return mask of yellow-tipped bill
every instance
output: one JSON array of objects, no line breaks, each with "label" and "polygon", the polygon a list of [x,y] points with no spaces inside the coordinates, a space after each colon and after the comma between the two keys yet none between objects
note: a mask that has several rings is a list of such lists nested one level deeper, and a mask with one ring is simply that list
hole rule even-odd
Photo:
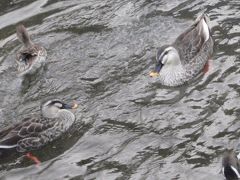
[{"label": "yellow-tipped bill", "polygon": [[73,107],[72,105],[72,109],[76,109],[78,106],[78,104],[74,102]]},{"label": "yellow-tipped bill", "polygon": [[151,71],[149,75],[152,77],[156,77],[159,76],[159,73],[157,72],[152,71],[152,73]]}]

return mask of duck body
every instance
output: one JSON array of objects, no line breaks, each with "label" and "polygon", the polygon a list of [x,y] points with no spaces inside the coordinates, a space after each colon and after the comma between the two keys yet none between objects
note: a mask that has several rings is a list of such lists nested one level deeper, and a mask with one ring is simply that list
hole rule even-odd
[{"label": "duck body", "polygon": [[33,74],[41,67],[45,64],[47,53],[46,49],[42,46],[35,44],[31,41],[30,37],[26,29],[23,25],[19,25],[18,27],[17,25],[17,36],[19,40],[19,41],[23,43],[23,47],[17,52],[16,59],[17,66],[18,72],[20,76],[23,76],[27,74]]},{"label": "duck body", "polygon": [[157,56],[156,55],[157,63],[154,72],[151,73],[150,76],[158,76],[160,83],[166,86],[178,86],[183,84],[189,81],[200,73],[203,69],[205,65],[212,55],[213,53],[213,46],[214,44],[208,24],[208,17],[203,14],[197,18],[193,25],[189,28],[177,38],[173,44],[169,45],[165,45],[158,49]]},{"label": "duck body", "polygon": [[235,152],[231,151],[226,151],[224,154],[222,161],[222,172],[226,180],[236,180],[240,179],[240,163],[239,158],[236,154]]},{"label": "duck body", "polygon": [[15,149],[19,152],[29,151],[38,149],[43,146],[50,142],[51,142],[59,137],[69,129],[75,120],[74,114],[67,109],[72,109],[76,108],[76,105],[72,106],[65,104],[58,100],[52,100],[44,104],[42,108],[42,115],[33,115],[24,119],[18,123],[8,127],[0,131],[0,135],[2,138],[0,141],[0,150],[6,150]]}]

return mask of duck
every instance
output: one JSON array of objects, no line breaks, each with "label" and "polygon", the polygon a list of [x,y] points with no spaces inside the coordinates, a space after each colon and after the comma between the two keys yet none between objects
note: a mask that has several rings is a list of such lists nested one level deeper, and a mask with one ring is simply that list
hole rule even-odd
[{"label": "duck", "polygon": [[236,180],[240,179],[240,160],[239,162],[240,155],[236,156],[238,155],[232,150],[228,150],[224,153],[222,161],[222,172],[226,180]]},{"label": "duck", "polygon": [[41,67],[45,64],[47,53],[46,49],[42,46],[33,43],[24,25],[22,24],[21,24],[16,27],[16,32],[18,39],[23,45],[18,52],[17,51],[16,58],[17,68],[19,76],[23,76],[29,74],[33,74]]},{"label": "duck", "polygon": [[179,86],[184,84],[188,82],[199,74],[207,63],[213,53],[213,48],[214,44],[209,25],[209,17],[205,14],[201,14],[203,15],[198,16],[194,23],[184,32],[178,36],[174,42],[170,45],[164,45],[158,49],[156,57],[156,64],[155,68],[149,75],[158,79],[162,85],[169,86]]},{"label": "duck", "polygon": [[25,118],[20,122],[5,128],[0,131],[0,153],[9,150],[15,150],[18,152],[24,152],[29,151],[36,150],[53,141],[60,137],[63,133],[67,132],[74,122],[75,120],[75,115],[69,110],[75,109],[79,106],[75,103],[71,104],[67,104],[58,99],[54,99],[46,102],[42,104],[40,116],[39,114],[33,114],[30,116]]}]

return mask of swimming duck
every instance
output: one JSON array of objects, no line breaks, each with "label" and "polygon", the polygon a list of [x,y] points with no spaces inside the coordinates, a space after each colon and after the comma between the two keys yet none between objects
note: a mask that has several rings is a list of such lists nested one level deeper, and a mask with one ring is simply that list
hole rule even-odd
[{"label": "swimming duck", "polygon": [[0,131],[2,138],[0,141],[0,151],[3,150],[15,149],[19,152],[22,152],[39,149],[39,148],[56,139],[61,135],[68,130],[75,120],[75,115],[68,109],[74,109],[78,106],[75,102],[73,105],[68,105],[57,99],[56,99],[45,102],[41,108],[41,116],[34,116],[26,118],[21,122],[6,128]]},{"label": "swimming duck", "polygon": [[240,179],[240,166],[239,157],[237,156],[235,152],[231,151],[226,151],[224,154],[222,162],[222,172],[226,179],[227,180],[236,180]]},{"label": "swimming duck", "polygon": [[209,20],[205,13],[197,18],[193,24],[184,32],[179,36],[177,38],[173,44],[169,45],[165,45],[160,48],[159,49],[156,56],[157,63],[154,71],[150,73],[150,77],[155,77],[159,76],[160,83],[166,86],[178,86],[183,84],[189,81],[203,70],[204,66],[213,53],[213,41],[208,23]]},{"label": "swimming duck", "polygon": [[36,72],[45,62],[47,55],[45,48],[39,45],[35,44],[31,41],[30,37],[26,29],[23,25],[19,25],[16,29],[17,36],[19,40],[19,41],[23,43],[23,47],[17,52],[16,59],[17,64],[18,68],[17,67],[20,76],[27,74],[32,74]]}]

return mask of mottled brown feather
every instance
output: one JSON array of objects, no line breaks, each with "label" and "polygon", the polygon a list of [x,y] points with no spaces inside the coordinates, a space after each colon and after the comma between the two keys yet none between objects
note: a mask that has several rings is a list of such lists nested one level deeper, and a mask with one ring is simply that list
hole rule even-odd
[{"label": "mottled brown feather", "polygon": [[[32,136],[36,136],[41,132],[47,129],[52,127],[54,125],[51,123],[46,125],[42,123],[36,122],[35,123],[36,119],[26,118],[24,122],[15,124],[15,126],[12,126],[8,128],[8,132],[5,132],[6,135],[3,137],[0,143],[2,145],[13,145],[23,138],[26,138]],[[44,120],[43,121],[44,123]]]},{"label": "mottled brown feather", "polygon": [[[173,45],[178,51],[183,64],[188,64],[197,54],[198,56],[199,51],[201,50],[204,43],[204,38],[203,33],[201,29],[201,23],[200,25],[201,20],[205,17],[203,15],[202,18],[201,18],[191,26],[177,38],[173,44]],[[180,47],[182,48],[179,48]]]}]

